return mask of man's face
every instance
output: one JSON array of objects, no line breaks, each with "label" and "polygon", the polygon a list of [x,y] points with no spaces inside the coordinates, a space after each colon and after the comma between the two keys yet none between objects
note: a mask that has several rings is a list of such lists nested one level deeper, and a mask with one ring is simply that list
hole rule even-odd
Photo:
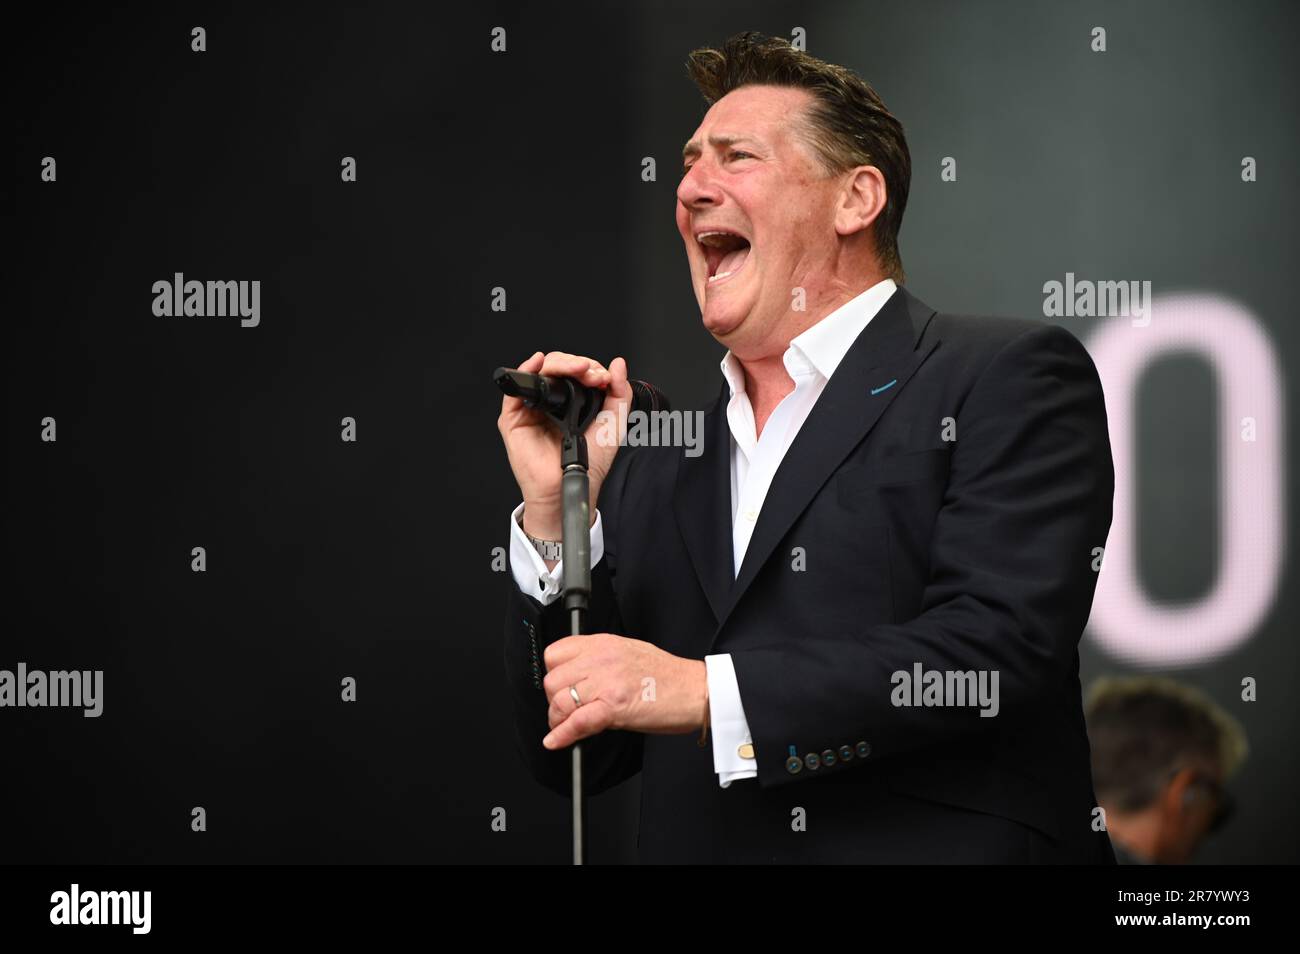
[{"label": "man's face", "polygon": [[677,192],[676,222],[685,244],[693,284],[706,330],[743,360],[782,354],[788,342],[786,317],[792,313],[793,289],[801,286],[813,301],[833,269],[838,247],[833,211],[841,177],[826,177],[799,131],[799,125],[814,96],[803,89],[747,85],[721,98],[709,110],[684,151],[685,172]]}]

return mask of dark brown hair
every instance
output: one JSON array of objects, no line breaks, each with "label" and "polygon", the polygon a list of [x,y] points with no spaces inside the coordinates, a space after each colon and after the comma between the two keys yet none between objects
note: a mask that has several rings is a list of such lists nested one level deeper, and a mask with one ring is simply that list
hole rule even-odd
[{"label": "dark brown hair", "polygon": [[1091,687],[1085,709],[1091,749],[1094,785],[1097,796],[1122,811],[1138,811],[1156,800],[1173,771],[1205,762],[1215,766],[1227,777],[1235,772],[1247,756],[1248,745],[1240,724],[1199,690],[1163,677],[1140,676],[1101,679]]},{"label": "dark brown hair", "polygon": [[886,186],[888,201],[873,225],[876,248],[882,268],[901,285],[904,275],[897,240],[910,185],[911,165],[903,128],[870,85],[846,68],[825,62],[793,47],[788,41],[748,31],[729,38],[720,49],[702,48],[694,50],[687,59],[687,72],[709,105],[736,89],[750,84],[804,88],[814,95],[814,102],[802,124],[804,138],[817,155],[826,174],[838,174],[861,165],[872,165],[881,170]]}]

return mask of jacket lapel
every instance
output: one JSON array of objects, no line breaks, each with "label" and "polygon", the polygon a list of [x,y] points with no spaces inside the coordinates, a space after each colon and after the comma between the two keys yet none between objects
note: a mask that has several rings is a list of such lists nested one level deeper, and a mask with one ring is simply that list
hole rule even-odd
[{"label": "jacket lapel", "polygon": [[733,581],[731,510],[730,429],[725,415],[730,392],[724,383],[719,399],[705,416],[703,451],[698,457],[680,457],[673,499],[674,514],[695,570],[716,619],[721,619]]}]

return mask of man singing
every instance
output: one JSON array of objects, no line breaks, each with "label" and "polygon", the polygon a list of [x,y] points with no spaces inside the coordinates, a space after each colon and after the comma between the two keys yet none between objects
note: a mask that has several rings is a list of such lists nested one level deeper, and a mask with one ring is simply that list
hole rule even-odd
[{"label": "man singing", "polygon": [[[523,501],[513,514],[505,658],[522,758],[541,784],[569,793],[569,747],[581,740],[589,795],[642,773],[639,850],[643,862],[1114,863],[1106,832],[1097,830],[1076,656],[1112,515],[1113,473],[1102,389],[1089,354],[1070,332],[1042,321],[940,314],[906,291],[897,240],[910,183],[910,158],[901,125],[860,77],[773,39],[749,33],[691,54],[687,68],[710,108],[685,145],[676,216],[704,326],[725,347],[720,394],[705,418],[702,454],[671,447],[616,447],[589,434],[593,567],[589,635],[570,636],[560,600],[560,437],[540,413],[507,396],[498,423]],[[539,351],[520,370],[569,378],[606,391],[604,409],[617,415],[630,399],[627,364]]]}]

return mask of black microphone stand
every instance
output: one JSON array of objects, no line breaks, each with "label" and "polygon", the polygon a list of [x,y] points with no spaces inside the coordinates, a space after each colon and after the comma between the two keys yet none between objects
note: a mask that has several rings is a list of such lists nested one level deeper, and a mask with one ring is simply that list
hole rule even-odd
[{"label": "black microphone stand", "polygon": [[[569,637],[585,633],[586,613],[591,596],[591,512],[589,500],[590,482],[586,468],[586,437],[581,433],[564,432],[563,458],[559,462],[565,470],[560,497],[563,501],[564,525],[563,543],[564,567],[563,577],[564,609],[569,614]],[[585,813],[585,804],[582,792],[582,744],[575,741],[572,752],[573,810],[573,864],[584,864],[586,860],[586,842],[582,829]]]},{"label": "black microphone stand", "polygon": [[[565,610],[569,613],[571,635],[583,634],[591,591],[591,565],[588,455],[585,430],[600,408],[584,413],[584,403],[575,394],[568,407],[568,412],[560,422],[562,433],[562,588]],[[572,814],[573,865],[585,864],[584,818],[585,814],[581,743],[575,743],[571,749]]]},{"label": "black microphone stand", "polygon": [[[578,387],[573,380],[566,378],[543,384],[540,390],[530,389],[534,377],[499,367],[494,373],[494,381],[503,392],[523,399],[527,406],[541,410],[559,425],[562,436],[562,588],[565,610],[569,613],[571,635],[581,635],[584,631],[591,590],[590,516],[588,454],[585,432],[602,410],[603,392]],[[574,743],[571,753],[573,865],[585,864],[584,818],[585,814],[581,743]]]}]

